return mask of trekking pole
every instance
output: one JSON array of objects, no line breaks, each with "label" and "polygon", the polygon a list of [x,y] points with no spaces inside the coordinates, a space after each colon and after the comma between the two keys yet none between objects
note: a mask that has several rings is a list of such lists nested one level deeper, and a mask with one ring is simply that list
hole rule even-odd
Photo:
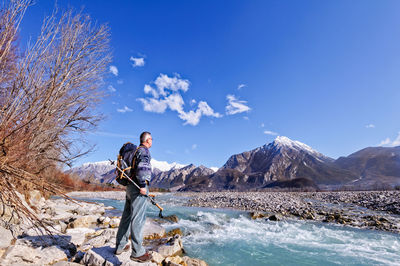
[{"label": "trekking pole", "polygon": [[[140,187],[128,176],[127,175],[123,170],[116,165],[115,164],[115,162],[110,159],[107,159],[110,161],[111,165],[114,165],[119,171],[123,173],[124,177],[126,178],[132,183],[140,190]],[[154,198],[147,195],[142,195],[148,198],[152,204],[159,208],[160,209],[159,216],[160,218],[164,218],[162,214],[163,209],[154,199]]]}]

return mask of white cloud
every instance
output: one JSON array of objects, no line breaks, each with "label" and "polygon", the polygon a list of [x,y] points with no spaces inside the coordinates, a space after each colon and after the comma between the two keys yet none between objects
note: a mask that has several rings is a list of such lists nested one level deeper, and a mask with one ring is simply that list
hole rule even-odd
[{"label": "white cloud", "polygon": [[143,106],[144,106],[144,110],[148,112],[163,113],[165,112],[168,105],[167,105],[165,100],[160,100],[152,98],[139,98],[138,101],[142,102]]},{"label": "white cloud", "polygon": [[109,70],[113,75],[118,76],[118,68],[116,66],[112,65],[109,67]]},{"label": "white cloud", "polygon": [[267,135],[274,135],[272,136],[278,135],[278,133],[271,131],[267,130],[266,129],[263,133]]},{"label": "white cloud", "polygon": [[364,127],[368,128],[375,128],[375,125],[373,124],[369,124]]},{"label": "white cloud", "polygon": [[245,116],[242,118],[245,120],[249,120],[249,117]]},{"label": "white cloud", "polygon": [[152,94],[154,98],[158,98],[159,96],[157,91],[149,85],[147,84],[145,84],[144,88],[144,92],[147,94]]},{"label": "white cloud", "polygon": [[131,56],[130,59],[131,63],[132,61],[132,66],[135,67],[141,67],[145,65],[145,63],[144,58],[135,58]]},{"label": "white cloud", "polygon": [[378,145],[379,146],[387,146],[391,147],[400,146],[400,132],[398,132],[398,134],[396,138],[392,142],[390,138],[387,138],[381,141]]},{"label": "white cloud", "polygon": [[173,111],[175,111],[179,113],[183,113],[183,108],[184,102],[181,95],[177,93],[173,94],[172,94],[165,98],[165,100],[164,100],[168,107]]},{"label": "white cloud", "polygon": [[175,75],[174,77],[168,77],[168,76],[164,74],[160,74],[160,75],[154,82],[158,89],[160,95],[166,96],[167,94],[166,89],[175,92],[181,90],[185,93],[189,88],[190,83],[188,80],[180,79],[179,75]]},{"label": "white cloud", "polygon": [[123,85],[123,81],[124,80],[121,79],[117,80],[117,84],[121,85],[122,83]]},{"label": "white cloud", "polygon": [[202,101],[200,101],[196,110],[194,111],[192,110],[188,112],[183,112],[179,113],[179,116],[182,120],[187,121],[183,124],[189,124],[194,126],[198,124],[200,120],[200,119],[203,115],[208,116],[219,118],[223,116],[217,112],[214,112],[214,111],[206,102]]},{"label": "white cloud", "polygon": [[265,127],[265,124],[263,123],[262,122],[260,126],[263,128]]},{"label": "white cloud", "polygon": [[132,112],[133,110],[126,106],[123,106],[125,107],[121,109],[117,109],[117,112],[124,113],[128,112]]},{"label": "white cloud", "polygon": [[192,150],[198,149],[197,148],[197,144],[193,144],[192,146]]},{"label": "white cloud", "polygon": [[234,95],[227,95],[226,99],[228,100],[228,104],[225,109],[226,109],[226,114],[231,115],[244,112],[247,112],[251,110],[251,108],[246,105],[248,103],[245,101],[241,101],[237,99]]},{"label": "white cloud", "polygon": [[248,86],[245,84],[239,84],[237,88],[237,90],[241,90],[243,88]]},{"label": "white cloud", "polygon": [[[197,109],[188,111],[189,112],[184,111],[184,101],[180,93],[180,91],[186,92],[189,88],[190,82],[180,78],[179,74],[175,74],[172,78],[164,74],[160,74],[154,82],[156,89],[147,83],[144,87],[144,93],[153,95],[153,98],[142,98],[136,99],[143,104],[144,110],[149,112],[164,113],[168,108],[172,111],[177,112],[179,118],[185,121],[184,125],[189,124],[194,126],[198,124],[202,116],[209,116],[218,118],[223,116],[212,109],[205,101],[200,101],[197,105]],[[190,103],[193,105],[197,103],[193,98]]]},{"label": "white cloud", "polygon": [[109,91],[112,92],[116,92],[116,89],[111,85],[109,85],[108,88]]}]

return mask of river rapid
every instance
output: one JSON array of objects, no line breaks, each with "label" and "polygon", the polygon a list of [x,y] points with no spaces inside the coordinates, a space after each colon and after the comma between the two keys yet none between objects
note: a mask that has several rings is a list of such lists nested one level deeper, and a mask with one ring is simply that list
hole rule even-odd
[{"label": "river rapid", "polygon": [[[183,243],[187,254],[192,257],[196,257],[206,261],[210,265],[400,265],[400,234],[355,228],[325,223],[292,219],[276,222],[263,219],[252,220],[246,212],[227,209],[216,209],[184,206],[189,198],[167,194],[157,196],[157,200],[164,208],[164,215],[176,215],[180,218],[178,223],[167,223],[163,225],[167,230],[181,228],[183,232]],[[121,215],[125,201],[120,200],[95,198],[91,200],[115,207],[108,215]],[[158,215],[158,209],[150,204],[146,215],[155,219]]]}]

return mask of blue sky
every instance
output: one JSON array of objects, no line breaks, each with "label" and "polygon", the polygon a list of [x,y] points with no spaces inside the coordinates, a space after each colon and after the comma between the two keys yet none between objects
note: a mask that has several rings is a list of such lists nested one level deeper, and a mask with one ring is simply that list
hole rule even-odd
[{"label": "blue sky", "polygon": [[[153,133],[152,155],[156,160],[219,167],[232,155],[270,143],[278,134],[303,142],[322,153],[333,158],[345,156],[368,146],[400,146],[400,12],[400,1],[211,1],[78,1],[66,0],[57,2],[61,8],[72,7],[83,10],[100,23],[108,23],[111,29],[113,60],[103,89],[110,93],[97,110],[106,115],[97,132],[88,135],[89,142],[98,146],[93,153],[77,161],[75,165],[115,157],[121,145],[127,141],[138,143],[138,135],[145,130]],[[37,0],[27,11],[21,29],[21,44],[37,35],[44,15],[50,15],[54,1]]]}]

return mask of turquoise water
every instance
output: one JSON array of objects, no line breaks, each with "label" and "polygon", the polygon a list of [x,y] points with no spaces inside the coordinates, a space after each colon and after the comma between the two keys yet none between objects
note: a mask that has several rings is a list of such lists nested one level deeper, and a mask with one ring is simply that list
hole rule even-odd
[{"label": "turquoise water", "polygon": [[[400,265],[400,235],[372,230],[366,230],[314,222],[293,220],[276,222],[249,219],[247,213],[231,210],[185,207],[181,206],[187,199],[169,195],[157,196],[157,201],[165,208],[164,215],[176,214],[180,219],[178,223],[164,225],[167,230],[178,227],[184,230],[183,242],[185,250],[189,256],[203,259],[210,265]],[[98,202],[102,202],[107,205],[115,207],[120,214],[124,206],[124,201],[94,199]],[[157,217],[159,211],[155,206],[149,205],[148,217]]]}]

